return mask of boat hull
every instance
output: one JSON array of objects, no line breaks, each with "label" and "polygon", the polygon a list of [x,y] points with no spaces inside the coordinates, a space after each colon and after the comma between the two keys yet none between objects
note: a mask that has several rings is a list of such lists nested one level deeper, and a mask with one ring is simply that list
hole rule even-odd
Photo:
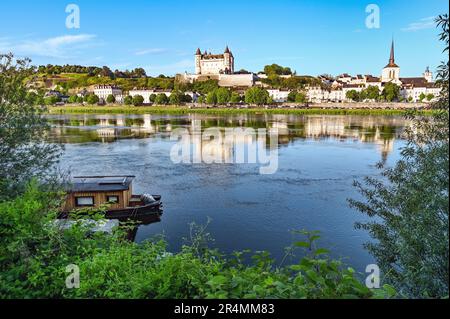
[{"label": "boat hull", "polygon": [[162,215],[162,204],[159,200],[157,202],[141,206],[132,207],[123,209],[106,211],[105,216],[106,219],[125,219],[123,218],[137,219],[155,215],[155,216]]}]

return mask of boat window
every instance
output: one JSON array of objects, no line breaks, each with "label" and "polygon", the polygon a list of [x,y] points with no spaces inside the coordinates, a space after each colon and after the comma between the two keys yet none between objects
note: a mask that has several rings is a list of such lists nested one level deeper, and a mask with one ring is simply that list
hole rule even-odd
[{"label": "boat window", "polygon": [[76,197],[76,206],[79,207],[89,207],[94,206],[94,197]]},{"label": "boat window", "polygon": [[115,196],[107,196],[107,202],[110,203],[119,203],[119,197],[114,195]]}]

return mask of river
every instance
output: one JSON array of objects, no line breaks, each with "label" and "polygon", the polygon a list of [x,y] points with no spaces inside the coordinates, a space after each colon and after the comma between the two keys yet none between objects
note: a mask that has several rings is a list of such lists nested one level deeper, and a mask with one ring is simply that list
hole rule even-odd
[{"label": "river", "polygon": [[[178,250],[189,233],[189,224],[193,222],[203,225],[211,218],[208,229],[215,241],[213,246],[227,253],[237,250],[269,251],[278,261],[284,256],[284,248],[296,240],[290,230],[317,230],[321,232],[320,246],[332,250],[332,256],[364,273],[366,265],[375,262],[362,245],[371,239],[366,232],[354,229],[354,222],[363,221],[367,218],[348,206],[347,198],[361,198],[352,185],[354,180],[361,180],[366,176],[380,176],[375,164],[382,161],[391,167],[399,158],[401,149],[405,142],[402,137],[408,122],[401,117],[364,116],[280,115],[255,114],[221,115],[188,114],[184,115],[51,115],[52,139],[66,145],[60,166],[74,175],[135,175],[134,192],[163,195],[164,213],[160,222],[139,227],[135,241],[140,242],[159,234],[164,234],[172,250]],[[277,170],[272,174],[260,174],[261,164],[174,163],[170,152],[178,142],[169,138],[176,129],[184,128],[190,132],[214,127],[221,129],[239,127],[277,129]],[[230,157],[229,150],[209,148],[211,152]],[[210,141],[197,141],[197,147],[205,147]]]}]

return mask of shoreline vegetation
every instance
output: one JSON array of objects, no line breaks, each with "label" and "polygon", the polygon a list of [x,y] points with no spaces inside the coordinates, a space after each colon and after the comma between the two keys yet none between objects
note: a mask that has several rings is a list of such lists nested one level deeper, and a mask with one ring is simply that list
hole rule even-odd
[{"label": "shoreline vegetation", "polygon": [[248,108],[226,107],[194,107],[190,108],[185,106],[127,106],[120,105],[101,106],[79,106],[48,107],[48,114],[172,114],[179,115],[192,113],[221,115],[222,114],[282,114],[305,115],[362,115],[395,116],[405,115],[413,111],[417,111],[421,115],[433,115],[436,111],[427,109],[388,109],[348,108],[274,108],[254,107]]}]

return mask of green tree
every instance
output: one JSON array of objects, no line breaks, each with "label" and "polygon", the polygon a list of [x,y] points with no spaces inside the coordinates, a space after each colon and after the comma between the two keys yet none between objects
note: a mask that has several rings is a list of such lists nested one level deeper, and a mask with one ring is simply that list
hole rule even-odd
[{"label": "green tree", "polygon": [[100,100],[98,96],[94,94],[89,94],[86,100],[86,101],[88,104],[93,105],[99,103]]},{"label": "green tree", "polygon": [[178,92],[174,92],[170,95],[169,99],[169,103],[172,105],[180,105],[182,101],[182,98],[180,93]]},{"label": "green tree", "polygon": [[155,104],[160,105],[165,105],[169,103],[169,100],[165,93],[161,93],[159,94],[158,94],[155,100]]},{"label": "green tree", "polygon": [[268,91],[262,88],[258,87],[254,87],[249,89],[245,92],[245,102],[249,104],[262,105],[264,105],[268,103],[270,98]]},{"label": "green tree", "polygon": [[129,95],[125,97],[124,100],[124,104],[127,105],[132,105],[133,103],[133,97]]},{"label": "green tree", "polygon": [[135,106],[142,106],[144,102],[144,100],[143,96],[139,95],[134,95],[136,96],[133,96],[132,100],[132,104]]},{"label": "green tree", "polygon": [[155,94],[151,94],[149,98],[151,103],[155,103],[157,95]]},{"label": "green tree", "polygon": [[360,93],[357,91],[355,90],[351,90],[346,92],[346,98],[348,99],[356,102],[360,101]]},{"label": "green tree", "polygon": [[26,183],[34,177],[42,180],[51,175],[52,168],[58,161],[62,147],[48,142],[47,137],[51,129],[44,115],[45,109],[40,106],[36,106],[27,99],[26,79],[36,71],[29,65],[30,60],[17,59],[11,54],[6,55],[0,55],[0,173],[0,201],[13,197],[23,191]]},{"label": "green tree", "polygon": [[217,103],[217,93],[216,95],[217,90],[216,90],[209,92],[206,97],[206,103],[212,105],[216,105]]},{"label": "green tree", "polygon": [[52,96],[48,97],[44,99],[45,105],[50,106],[55,105],[57,103],[61,102],[61,98],[57,96]]},{"label": "green tree", "polygon": [[235,92],[234,91],[231,95],[230,100],[231,103],[236,104],[240,103],[242,99],[239,93]]},{"label": "green tree", "polygon": [[422,102],[423,102],[423,101],[426,97],[425,93],[422,92],[419,96],[419,101]]},{"label": "green tree", "polygon": [[426,98],[428,100],[426,101],[430,101],[433,100],[435,96],[433,95],[435,94],[430,94],[432,93],[428,94]]},{"label": "green tree", "polygon": [[[351,205],[368,216],[370,220],[356,224],[357,228],[367,230],[375,240],[366,246],[376,259],[382,271],[385,282],[390,283],[404,296],[419,298],[437,298],[448,297],[449,285],[449,158],[448,65],[448,60],[440,68],[438,77],[442,87],[442,96],[433,106],[437,111],[429,117],[411,114],[412,128],[407,130],[407,144],[402,151],[402,157],[393,168],[384,168],[382,162],[380,166],[383,170],[383,180],[370,177],[365,179],[365,183],[357,182],[355,184],[365,199],[364,201],[350,200]],[[448,14],[437,18],[437,24],[443,28],[441,38],[446,44],[444,52],[448,52],[449,42]]]},{"label": "green tree", "polygon": [[294,90],[295,91],[292,91],[289,93],[287,98],[288,102],[295,102],[298,91]]},{"label": "green tree", "polygon": [[231,94],[229,90],[225,88],[220,88],[216,90],[217,103],[223,105],[227,104],[230,102]]},{"label": "green tree", "polygon": [[291,75],[292,73],[291,69],[288,67],[283,67],[279,65],[275,64],[271,64],[273,65],[266,65],[264,68],[264,73],[269,76],[270,75]]},{"label": "green tree", "polygon": [[307,101],[307,97],[305,93],[300,92],[296,94],[295,98],[295,102],[298,103],[306,103]]},{"label": "green tree", "polygon": [[388,82],[390,83],[386,83],[384,88],[382,92],[382,94],[384,98],[387,102],[392,102],[398,100],[400,96],[400,87],[394,83]]},{"label": "green tree", "polygon": [[68,102],[73,104],[77,102],[78,97],[77,95],[73,95],[69,97]]},{"label": "green tree", "polygon": [[116,99],[114,95],[111,94],[107,96],[106,102],[109,104],[114,104],[116,101]]},{"label": "green tree", "polygon": [[373,100],[376,101],[379,99],[380,94],[380,90],[378,86],[369,86],[365,91],[365,92],[367,99]]}]

